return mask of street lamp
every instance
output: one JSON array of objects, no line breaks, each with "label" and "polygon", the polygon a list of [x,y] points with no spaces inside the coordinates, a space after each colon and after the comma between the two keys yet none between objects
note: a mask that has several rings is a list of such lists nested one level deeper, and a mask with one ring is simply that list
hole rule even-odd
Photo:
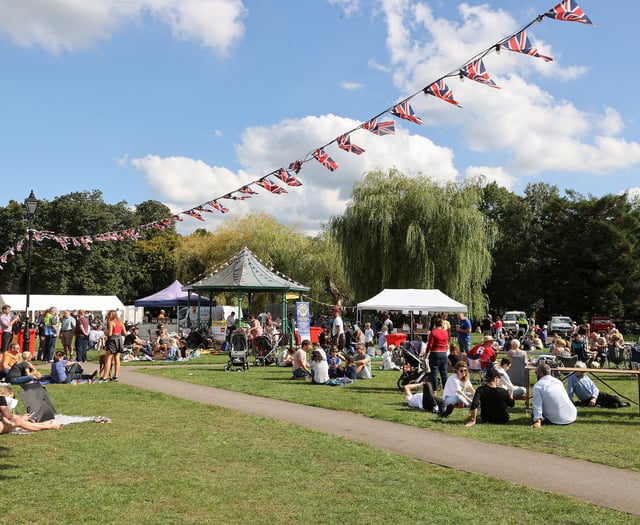
[{"label": "street lamp", "polygon": [[26,279],[25,323],[23,341],[23,351],[29,351],[30,345],[29,307],[30,303],[31,281],[32,239],[33,241],[33,222],[39,201],[35,196],[33,190],[31,190],[30,195],[26,198],[25,203],[26,212],[25,213],[28,224],[27,268]]}]

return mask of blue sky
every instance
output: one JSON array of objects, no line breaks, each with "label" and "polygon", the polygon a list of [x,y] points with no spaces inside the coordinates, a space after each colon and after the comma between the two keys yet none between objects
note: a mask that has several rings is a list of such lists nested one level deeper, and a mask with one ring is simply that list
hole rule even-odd
[{"label": "blue sky", "polygon": [[[40,198],[50,199],[75,191],[101,189],[107,202],[158,200],[180,213],[243,186],[329,142],[453,70],[555,5],[556,0],[466,2],[387,0],[0,0],[0,62],[3,66],[0,155],[4,177],[2,203],[24,199],[32,188]],[[640,189],[640,111],[634,97],[637,83],[636,59],[631,42],[640,13],[640,3],[623,0],[617,13],[606,1],[579,0],[595,27],[546,19],[527,30],[534,47],[556,59],[551,62],[503,50],[485,57],[485,66],[501,90],[454,78],[446,80],[463,109],[421,94],[410,102],[425,125],[396,120],[396,135],[379,137],[361,129],[351,134],[351,141],[367,150],[360,157],[329,146],[326,150],[340,167],[332,173],[312,159],[298,175],[304,184],[285,195],[260,194],[244,202],[224,201],[231,212],[205,214],[205,223],[187,217],[178,229],[185,233],[199,227],[214,229],[220,221],[262,210],[307,232],[316,232],[332,215],[342,214],[354,183],[368,170],[395,167],[408,174],[422,173],[444,182],[482,175],[520,193],[529,182],[540,181],[594,195]]]}]

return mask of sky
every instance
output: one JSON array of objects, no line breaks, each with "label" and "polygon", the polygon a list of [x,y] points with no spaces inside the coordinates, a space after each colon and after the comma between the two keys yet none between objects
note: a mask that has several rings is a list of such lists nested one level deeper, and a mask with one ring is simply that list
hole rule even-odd
[{"label": "sky", "polygon": [[[553,62],[503,49],[484,58],[485,69],[501,90],[455,76],[445,80],[462,109],[420,91],[554,7],[558,0],[464,2],[401,0],[63,0],[0,0],[0,63],[4,69],[0,90],[0,165],[4,174],[0,202],[23,201],[30,191],[47,200],[76,191],[102,190],[105,202],[136,204],[151,199],[163,202],[176,214],[218,199],[229,212],[203,213],[204,222],[185,215],[177,230],[186,234],[200,227],[214,230],[223,220],[237,220],[248,213],[266,212],[285,224],[314,235],[334,216],[343,214],[355,184],[370,170],[396,168],[409,176],[426,175],[444,183],[481,175],[521,195],[528,183],[544,182],[587,195],[640,191],[640,107],[635,100],[638,72],[632,38],[640,15],[640,1],[623,0],[613,5],[599,0],[577,0],[594,26],[545,18],[526,30],[532,45]],[[358,126],[418,92],[409,102],[422,125],[383,114],[379,120],[395,120],[395,135],[378,136]],[[299,159],[309,159],[296,176],[303,184],[276,196],[251,183]],[[366,150],[361,156],[344,151],[331,141],[351,130],[350,141]],[[328,143],[325,151],[339,167],[331,172],[309,154]],[[219,200],[248,184],[259,193],[248,200]]]}]

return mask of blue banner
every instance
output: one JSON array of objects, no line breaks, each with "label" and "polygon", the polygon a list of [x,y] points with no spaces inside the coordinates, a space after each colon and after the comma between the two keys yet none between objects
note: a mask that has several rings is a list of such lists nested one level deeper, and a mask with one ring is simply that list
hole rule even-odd
[{"label": "blue banner", "polygon": [[300,340],[311,339],[310,321],[310,317],[309,302],[296,302],[296,318],[298,332]]}]

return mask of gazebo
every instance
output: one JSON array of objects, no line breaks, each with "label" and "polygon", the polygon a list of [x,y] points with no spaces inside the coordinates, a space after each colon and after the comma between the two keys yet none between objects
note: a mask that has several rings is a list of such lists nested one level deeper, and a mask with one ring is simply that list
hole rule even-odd
[{"label": "gazebo", "polygon": [[[201,295],[207,291],[211,294],[226,292],[236,292],[238,300],[239,313],[238,318],[242,317],[241,307],[244,294],[249,294],[249,305],[253,293],[268,292],[281,293],[282,311],[281,318],[284,322],[287,318],[287,293],[294,292],[300,294],[311,289],[299,283],[280,273],[275,273],[267,268],[246,246],[243,249],[227,261],[221,269],[193,283],[188,284],[182,288],[186,291],[192,291]],[[282,322],[283,333],[288,333],[288,323]]]}]

